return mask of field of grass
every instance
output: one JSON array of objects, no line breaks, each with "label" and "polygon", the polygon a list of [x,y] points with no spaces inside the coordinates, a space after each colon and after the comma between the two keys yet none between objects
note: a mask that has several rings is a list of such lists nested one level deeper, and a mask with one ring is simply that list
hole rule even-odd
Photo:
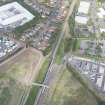
[{"label": "field of grass", "polygon": [[62,63],[62,59],[64,55],[64,42],[62,41],[61,45],[59,47],[55,58],[55,62],[58,64],[61,64]]},{"label": "field of grass", "polygon": [[[41,67],[40,71],[38,75],[38,78],[34,81],[37,83],[43,83],[47,70],[47,68],[49,64],[49,60],[47,57]],[[26,105],[34,105],[35,99],[37,95],[40,88],[41,87],[37,87],[33,86],[31,89],[29,96],[25,104]]]},{"label": "field of grass", "polygon": [[97,101],[93,95],[77,80],[71,72],[66,69],[65,69],[58,81],[56,83],[52,84],[51,88],[50,88],[48,97],[46,99],[45,105],[98,105],[97,102]]},{"label": "field of grass", "polygon": [[[10,63],[11,61],[10,62],[5,64],[4,66],[8,65],[8,70],[6,71],[2,74],[0,74],[0,105],[18,105],[20,102],[22,97],[24,97],[24,99],[25,99],[28,93],[29,87],[31,86],[29,86],[30,84],[28,83],[32,82],[33,78],[35,78],[35,68],[38,62],[39,57],[37,53],[35,51],[31,50],[27,50],[25,51],[17,57],[13,59],[15,60],[12,59],[12,61],[14,61],[15,62],[11,65]],[[3,70],[5,68],[2,68],[4,67],[0,68],[1,69]]]}]

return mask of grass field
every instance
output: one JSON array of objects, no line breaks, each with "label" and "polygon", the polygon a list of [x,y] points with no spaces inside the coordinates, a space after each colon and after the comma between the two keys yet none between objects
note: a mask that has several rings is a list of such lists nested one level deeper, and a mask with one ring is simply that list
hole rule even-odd
[{"label": "grass field", "polygon": [[74,76],[73,74],[72,76],[72,73],[66,69],[65,70],[62,74],[58,81],[56,83],[52,84],[51,88],[50,88],[48,97],[46,99],[45,105],[97,105],[97,101],[93,95],[85,88],[84,87]]},{"label": "grass field", "polygon": [[[35,81],[34,79],[34,82],[42,84],[44,80],[47,70],[49,63],[49,58],[46,58],[44,62],[41,67],[40,71],[38,75],[38,77]],[[35,87],[34,85],[31,89],[29,96],[25,104],[26,105],[34,105],[35,100],[39,91],[40,87]]]},{"label": "grass field", "polygon": [[[0,70],[7,69],[4,67],[3,69],[3,66],[7,66],[8,68],[7,70],[3,70],[6,72],[0,74],[0,105],[18,105],[19,103],[25,100],[26,97],[27,99],[27,95],[31,86],[30,85],[30,84],[33,80],[36,76],[37,77],[38,70],[36,69],[38,69],[37,65],[38,67],[38,62],[40,58],[39,54],[32,49],[28,49],[24,51],[20,54],[12,59],[12,61],[7,62],[5,65],[1,66]],[[14,63],[12,62],[13,60],[14,62]],[[22,99],[23,97],[23,100]]]}]

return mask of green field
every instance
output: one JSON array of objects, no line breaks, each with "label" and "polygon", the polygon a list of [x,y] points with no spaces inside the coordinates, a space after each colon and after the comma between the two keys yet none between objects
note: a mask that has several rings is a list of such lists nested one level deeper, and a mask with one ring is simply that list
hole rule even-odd
[{"label": "green field", "polygon": [[[12,59],[12,61],[7,62],[7,63],[0,68],[1,69],[3,70],[6,72],[0,74],[0,105],[18,105],[22,100],[21,100],[23,96],[23,100],[23,102],[26,97],[30,88],[30,84],[28,83],[32,82],[33,78],[35,78],[35,68],[37,64],[39,57],[39,55],[35,52],[32,50],[27,50],[25,51],[21,54],[16,57],[17,58]],[[7,68],[3,67],[3,66],[7,66],[8,69],[6,71],[5,70]],[[14,62],[14,63],[12,62],[13,60]]]},{"label": "green field", "polygon": [[[34,82],[39,83],[41,83],[42,84],[44,80],[47,70],[49,63],[49,58],[46,58],[44,62],[41,67],[40,71],[38,75],[38,77],[35,81],[34,79]],[[29,96],[25,104],[26,105],[34,105],[35,99],[36,98],[39,91],[40,87],[36,87],[34,85],[31,89]]]},{"label": "green field", "polygon": [[46,99],[45,105],[98,105],[97,102],[97,101],[93,95],[77,80],[71,72],[66,69],[64,71],[57,82],[53,84],[52,85],[49,91],[48,97]]}]

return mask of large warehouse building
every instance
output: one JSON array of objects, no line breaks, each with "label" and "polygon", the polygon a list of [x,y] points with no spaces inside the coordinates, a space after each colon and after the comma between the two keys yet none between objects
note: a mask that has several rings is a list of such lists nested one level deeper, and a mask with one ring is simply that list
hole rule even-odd
[{"label": "large warehouse building", "polygon": [[18,3],[16,2],[11,2],[13,3],[9,3],[5,5],[0,7],[0,28],[6,27],[10,27],[14,28],[22,25],[28,22],[34,18],[36,16],[33,15]]}]

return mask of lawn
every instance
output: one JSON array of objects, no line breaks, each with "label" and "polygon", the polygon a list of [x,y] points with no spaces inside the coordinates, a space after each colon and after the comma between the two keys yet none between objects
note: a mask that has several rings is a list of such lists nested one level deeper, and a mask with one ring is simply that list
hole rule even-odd
[{"label": "lawn", "polygon": [[64,42],[62,41],[60,46],[59,47],[55,58],[55,62],[58,64],[61,64],[62,63],[62,59],[64,55]]},{"label": "lawn", "polygon": [[80,47],[80,40],[76,39],[74,39],[73,42],[73,47],[72,51],[77,51]]},{"label": "lawn", "polygon": [[80,80],[77,80],[71,72],[66,69],[64,71],[57,82],[53,84],[52,85],[49,91],[49,94],[47,98],[46,99],[45,105],[97,105],[97,101],[93,95],[78,81]]},{"label": "lawn", "polygon": [[[38,78],[34,81],[37,83],[41,83],[42,84],[44,80],[47,70],[49,64],[49,60],[47,57],[41,67],[40,71],[38,75]],[[41,87],[37,87],[33,86],[31,89],[29,96],[25,104],[26,105],[34,105],[35,99],[37,95],[40,88]]]},{"label": "lawn", "polygon": [[[37,65],[39,59],[39,55],[33,50],[32,49],[28,49],[26,50],[20,54],[10,61],[8,62],[0,68],[1,69],[3,69],[1,70],[6,69],[2,67],[7,65],[8,69],[6,70],[8,71],[4,70],[5,71],[3,74],[1,72],[0,77],[0,105],[17,105],[21,102],[25,100],[27,98],[27,94],[29,94],[30,84],[28,83],[31,83],[35,77],[36,75],[34,74],[38,71],[35,68]],[[12,61],[13,61],[15,62],[13,63]]]}]

